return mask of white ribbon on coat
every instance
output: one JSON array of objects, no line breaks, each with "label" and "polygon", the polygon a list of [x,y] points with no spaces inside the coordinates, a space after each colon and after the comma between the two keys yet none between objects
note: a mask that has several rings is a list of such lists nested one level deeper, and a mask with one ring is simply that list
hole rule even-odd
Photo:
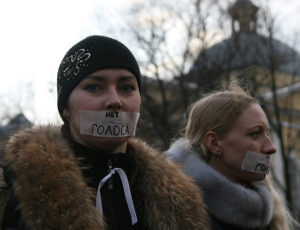
[{"label": "white ribbon on coat", "polygon": [[120,168],[115,168],[111,170],[108,175],[107,175],[99,182],[98,191],[97,189],[96,205],[97,209],[102,213],[103,213],[103,210],[101,198],[101,194],[100,190],[101,188],[110,177],[116,172],[118,173],[120,177],[122,182],[123,188],[125,195],[125,197],[127,204],[131,217],[132,224],[133,226],[136,222],[137,224],[137,217],[133,201],[129,184],[128,179],[124,170]]}]

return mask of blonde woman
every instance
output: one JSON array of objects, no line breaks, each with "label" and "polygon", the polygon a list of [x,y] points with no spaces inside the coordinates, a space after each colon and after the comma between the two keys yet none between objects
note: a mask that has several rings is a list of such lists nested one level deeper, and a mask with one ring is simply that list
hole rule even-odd
[{"label": "blonde woman", "polygon": [[287,213],[267,174],[268,170],[270,157],[277,151],[269,136],[269,126],[267,118],[257,100],[249,95],[236,85],[227,90],[212,93],[194,103],[191,107],[184,137],[174,142],[167,152],[170,158],[183,165],[184,171],[203,189],[205,202],[210,216],[210,222],[212,229],[221,230],[247,229],[251,230],[258,229],[284,230],[289,229],[289,222]]}]

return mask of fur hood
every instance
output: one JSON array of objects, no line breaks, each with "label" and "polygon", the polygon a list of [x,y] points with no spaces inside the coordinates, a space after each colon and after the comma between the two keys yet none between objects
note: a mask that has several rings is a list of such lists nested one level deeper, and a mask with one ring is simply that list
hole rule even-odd
[{"label": "fur hood", "polygon": [[[32,229],[107,229],[106,225],[92,200],[94,193],[86,184],[72,152],[67,143],[62,136],[59,128],[51,127],[40,127],[19,132],[10,139],[4,153],[3,164],[13,172],[14,176],[12,187],[20,202],[19,207],[27,225]],[[139,165],[135,186],[140,195],[141,200],[146,208],[144,219],[148,229],[158,230],[163,229],[208,229],[207,216],[200,192],[197,186],[192,183],[191,179],[184,175],[176,165],[140,140],[131,138],[128,143],[136,153],[136,159]]]}]

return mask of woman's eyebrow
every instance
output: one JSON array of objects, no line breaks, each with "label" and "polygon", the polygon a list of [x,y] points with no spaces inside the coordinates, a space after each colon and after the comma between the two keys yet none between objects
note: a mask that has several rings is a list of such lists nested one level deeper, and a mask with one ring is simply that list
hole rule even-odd
[{"label": "woman's eyebrow", "polygon": [[[107,81],[106,77],[98,75],[92,75],[88,76],[84,79],[89,79],[99,81]],[[117,79],[119,81],[126,81],[133,80],[136,78],[133,76],[122,76]]]},{"label": "woman's eyebrow", "polygon": [[133,80],[136,78],[133,76],[122,76],[117,80],[122,81],[126,81]]},{"label": "woman's eyebrow", "polygon": [[90,80],[94,80],[103,82],[107,80],[103,77],[98,75],[99,76],[95,76],[91,75],[84,78],[87,80],[89,79]]}]

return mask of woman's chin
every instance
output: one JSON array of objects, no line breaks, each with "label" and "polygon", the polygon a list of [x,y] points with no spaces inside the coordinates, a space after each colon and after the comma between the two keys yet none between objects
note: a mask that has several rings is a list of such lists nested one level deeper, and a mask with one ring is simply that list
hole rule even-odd
[{"label": "woman's chin", "polygon": [[122,152],[126,152],[127,142],[129,138],[130,137],[99,137],[84,135],[85,137],[82,138],[83,144],[95,149],[102,149],[112,153]]},{"label": "woman's chin", "polygon": [[251,172],[252,176],[251,174],[250,179],[252,181],[260,181],[265,179],[266,175],[267,174],[252,173]]}]

